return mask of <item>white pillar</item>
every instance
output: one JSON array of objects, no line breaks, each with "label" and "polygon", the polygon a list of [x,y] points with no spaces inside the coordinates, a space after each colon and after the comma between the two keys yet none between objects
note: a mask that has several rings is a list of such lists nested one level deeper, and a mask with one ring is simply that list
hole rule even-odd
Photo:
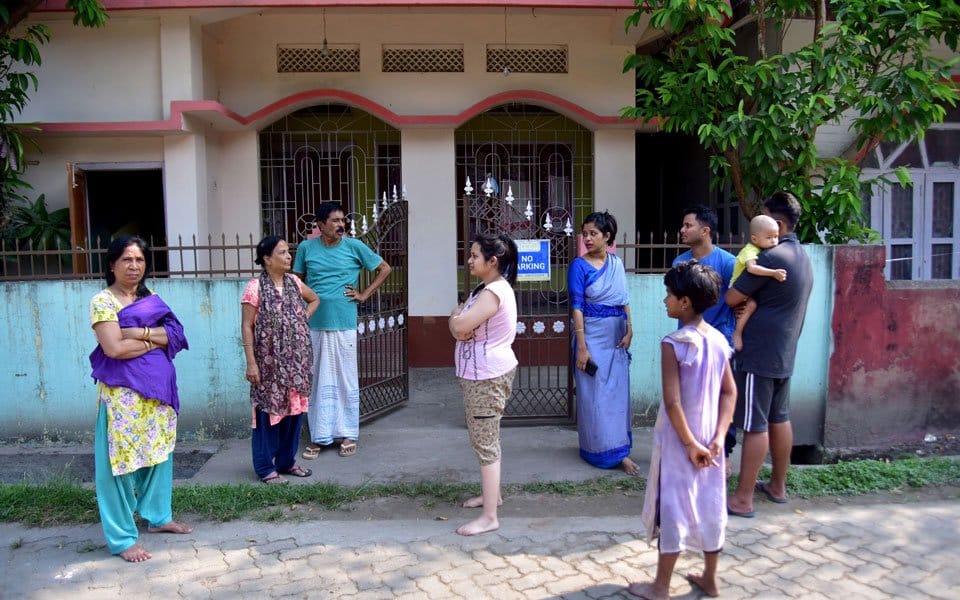
[{"label": "white pillar", "polygon": [[[637,229],[636,216],[635,151],[635,132],[631,129],[606,129],[594,131],[594,178],[595,210],[608,210],[617,220],[619,229],[617,237],[618,243],[622,243],[625,233],[628,243],[634,243]],[[632,253],[628,258],[627,267],[632,267]]]},{"label": "white pillar", "polygon": [[188,15],[170,15],[161,17],[160,37],[162,105],[164,117],[170,117],[170,103],[175,100],[194,100],[202,98],[203,85],[202,33],[198,24],[194,24]]},{"label": "white pillar", "polygon": [[448,315],[457,298],[457,256],[455,143],[453,129],[414,129],[401,131],[402,180],[408,191],[409,210],[408,241],[409,281],[409,315],[414,316]]},{"label": "white pillar", "polygon": [[[208,220],[206,190],[206,142],[203,134],[187,134],[164,137],[164,167],[163,171],[166,225],[168,245],[177,245],[180,237],[184,245],[192,244],[194,237],[205,243],[208,230]],[[179,254],[171,253],[169,258],[171,271],[181,268],[188,270],[207,263],[202,259],[194,263],[192,254],[184,254],[182,262]]]}]

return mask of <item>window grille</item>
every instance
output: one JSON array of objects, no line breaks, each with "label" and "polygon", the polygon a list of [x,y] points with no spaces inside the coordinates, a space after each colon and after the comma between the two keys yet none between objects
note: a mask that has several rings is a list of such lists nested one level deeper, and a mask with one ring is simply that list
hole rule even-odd
[{"label": "window grille", "polygon": [[417,72],[421,73],[436,72],[464,72],[464,52],[462,46],[452,47],[416,47],[382,46],[382,72]]},{"label": "window grille", "polygon": [[568,73],[568,51],[566,46],[548,46],[526,47],[511,45],[507,46],[499,45],[488,45],[486,51],[486,58],[487,72],[492,73],[503,72],[506,67],[510,72],[521,73]]},{"label": "window grille", "polygon": [[326,49],[319,45],[311,45],[307,46],[279,46],[277,50],[277,72],[282,73],[351,72],[360,72],[360,49],[358,45],[350,46],[327,47]]}]

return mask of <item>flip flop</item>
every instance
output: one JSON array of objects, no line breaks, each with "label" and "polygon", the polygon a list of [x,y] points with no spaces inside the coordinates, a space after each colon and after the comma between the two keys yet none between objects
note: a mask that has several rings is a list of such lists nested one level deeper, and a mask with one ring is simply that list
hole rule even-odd
[{"label": "flip flop", "polygon": [[779,504],[787,504],[790,500],[787,498],[780,498],[773,496],[771,492],[766,488],[765,483],[761,482],[757,482],[755,489],[765,495],[769,501]]},{"label": "flip flop", "polygon": [[347,457],[352,456],[357,453],[357,443],[353,440],[345,439],[340,446],[339,452],[339,456],[343,457]]},{"label": "flip flop", "polygon": [[316,444],[312,444],[307,445],[302,453],[302,457],[305,459],[310,460],[316,459],[325,448],[329,447],[327,446]]},{"label": "flip flop", "polygon": [[262,483],[269,485],[284,485],[290,483],[278,473],[274,473],[261,479]]},{"label": "flip flop", "polygon": [[281,472],[282,474],[302,478],[310,477],[312,474],[312,469],[305,469],[299,465],[295,465],[291,469]]},{"label": "flip flop", "polygon": [[755,518],[755,511],[744,512],[740,512],[732,510],[728,505],[727,510],[727,514],[731,516],[735,516],[743,518]]}]

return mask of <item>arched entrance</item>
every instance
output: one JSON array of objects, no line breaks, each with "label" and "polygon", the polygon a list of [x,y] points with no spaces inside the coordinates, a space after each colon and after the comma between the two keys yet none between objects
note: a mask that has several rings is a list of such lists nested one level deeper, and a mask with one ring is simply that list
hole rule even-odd
[{"label": "arched entrance", "polygon": [[[400,132],[364,111],[346,105],[330,104],[301,109],[271,124],[260,132],[261,218],[263,235],[281,235],[293,246],[313,235],[316,207],[323,202],[332,201],[340,203],[348,213],[350,235],[362,240],[392,266],[393,272],[376,293],[358,308],[358,362],[361,399],[361,420],[365,421],[404,405],[409,396],[407,345],[408,296],[407,291],[407,207],[400,178]],[[363,272],[360,290],[369,283],[370,272]]]},{"label": "arched entrance", "polygon": [[569,307],[566,282],[569,263],[575,257],[577,225],[593,206],[593,141],[591,132],[568,118],[551,110],[531,105],[513,104],[494,108],[468,121],[455,132],[457,180],[459,281],[463,298],[477,285],[462,266],[472,237],[481,230],[509,234],[516,240],[546,240],[549,244],[549,273],[536,275],[539,279],[517,282],[518,329],[515,347],[520,364],[506,415],[508,421],[530,423],[570,423],[575,420],[572,377],[569,368]]}]

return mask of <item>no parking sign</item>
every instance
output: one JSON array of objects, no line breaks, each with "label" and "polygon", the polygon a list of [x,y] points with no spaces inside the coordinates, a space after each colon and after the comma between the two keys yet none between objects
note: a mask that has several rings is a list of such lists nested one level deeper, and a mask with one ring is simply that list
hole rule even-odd
[{"label": "no parking sign", "polygon": [[518,281],[550,281],[550,239],[537,239],[535,240],[515,240],[518,250]]}]

